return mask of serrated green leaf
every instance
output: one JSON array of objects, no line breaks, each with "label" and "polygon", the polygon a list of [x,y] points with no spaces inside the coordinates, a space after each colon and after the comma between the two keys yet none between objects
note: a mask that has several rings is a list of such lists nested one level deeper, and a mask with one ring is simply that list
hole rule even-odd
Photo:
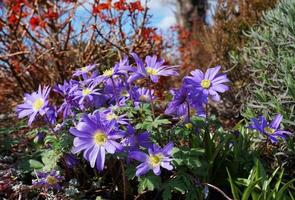
[{"label": "serrated green leaf", "polygon": [[138,191],[139,193],[143,193],[145,190],[152,191],[155,189],[159,188],[161,184],[161,178],[159,176],[151,175],[146,175],[148,176],[140,177],[139,180]]},{"label": "serrated green leaf", "polygon": [[48,150],[43,153],[42,154],[42,161],[44,164],[43,170],[46,171],[50,171],[55,168],[59,159],[61,155],[61,154],[56,152],[53,150]]}]

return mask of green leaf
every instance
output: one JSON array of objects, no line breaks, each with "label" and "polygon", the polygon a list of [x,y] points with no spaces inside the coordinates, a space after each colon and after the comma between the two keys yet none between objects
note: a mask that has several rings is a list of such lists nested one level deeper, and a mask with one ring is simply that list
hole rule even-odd
[{"label": "green leaf", "polygon": [[44,164],[43,170],[45,171],[49,171],[55,168],[59,159],[61,155],[61,153],[58,153],[53,150],[49,150],[45,151],[42,155],[42,161]]},{"label": "green leaf", "polygon": [[58,142],[57,138],[56,137],[56,136],[51,135],[47,135],[44,140],[44,144],[52,144]]},{"label": "green leaf", "polygon": [[151,175],[146,175],[148,176],[140,177],[139,180],[138,191],[139,193],[143,193],[145,190],[152,191],[159,188],[161,184],[161,178],[159,176]]},{"label": "green leaf", "polygon": [[278,180],[276,181],[275,188],[276,192],[278,192],[282,179],[284,173],[284,169],[283,169],[280,174]]},{"label": "green leaf", "polygon": [[177,166],[185,165],[190,168],[201,167],[201,166],[203,163],[201,162],[199,157],[204,154],[205,150],[200,148],[174,148],[173,151],[173,161]]},{"label": "green leaf", "polygon": [[32,159],[30,159],[29,162],[31,168],[36,169],[42,169],[44,166],[42,163],[36,160]]},{"label": "green leaf", "polygon": [[295,180],[295,178],[291,180],[284,185],[279,191],[276,197],[276,199],[282,199],[284,193],[287,188],[288,190],[288,186],[289,188],[290,186]]},{"label": "green leaf", "polygon": [[248,200],[251,194],[254,190],[257,183],[261,181],[262,178],[258,178],[260,179],[253,181],[255,182],[251,182],[249,186],[247,187],[242,196],[242,200]]},{"label": "green leaf", "polygon": [[135,176],[136,168],[132,165],[127,165],[127,167],[125,173],[128,179],[128,180],[132,180]]},{"label": "green leaf", "polygon": [[226,169],[228,176],[228,181],[229,181],[232,193],[235,200],[239,200],[240,199],[238,194],[238,190],[235,184],[234,183],[233,179],[232,178],[228,169],[227,167]]}]

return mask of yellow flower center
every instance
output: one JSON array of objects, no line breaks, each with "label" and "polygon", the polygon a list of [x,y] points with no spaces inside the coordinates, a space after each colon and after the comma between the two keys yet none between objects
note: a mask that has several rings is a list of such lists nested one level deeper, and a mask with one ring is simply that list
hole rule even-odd
[{"label": "yellow flower center", "polygon": [[40,110],[43,106],[44,104],[44,100],[41,98],[36,99],[33,103],[33,110],[36,111]]},{"label": "yellow flower center", "polygon": [[56,178],[54,176],[48,175],[50,176],[47,176],[46,180],[49,185],[54,185],[58,182]]},{"label": "yellow flower center", "polygon": [[82,67],[81,70],[83,72],[87,72],[87,67]]},{"label": "yellow flower center", "polygon": [[101,145],[105,143],[107,139],[106,135],[102,132],[99,130],[95,132],[93,137],[94,141],[95,144],[97,145]]},{"label": "yellow flower center", "polygon": [[109,77],[113,75],[114,71],[114,70],[112,67],[111,69],[105,70],[103,73],[104,76],[108,76]]},{"label": "yellow flower center", "polygon": [[110,121],[114,119],[118,119],[118,116],[114,113],[111,112],[107,114],[106,118],[109,122]]},{"label": "yellow flower center", "polygon": [[92,91],[90,90],[92,89],[86,88],[84,90],[83,88],[82,94],[83,96],[87,96],[87,95],[91,94]]},{"label": "yellow flower center", "polygon": [[187,129],[192,129],[193,126],[192,123],[186,123],[185,126]]},{"label": "yellow flower center", "polygon": [[211,81],[207,79],[205,79],[201,81],[201,85],[204,89],[208,89],[211,85]]},{"label": "yellow flower center", "polygon": [[150,67],[147,67],[146,70],[147,74],[152,75],[157,75],[158,73],[158,71],[157,70]]},{"label": "yellow flower center", "polygon": [[152,166],[156,166],[159,165],[162,159],[162,156],[159,154],[155,155],[153,155],[149,156],[149,160]]},{"label": "yellow flower center", "polygon": [[123,90],[122,92],[121,90],[121,96],[128,97],[129,95],[128,91],[127,90]]},{"label": "yellow flower center", "polygon": [[275,131],[276,130],[269,127],[265,127],[264,130],[267,134],[273,134]]}]

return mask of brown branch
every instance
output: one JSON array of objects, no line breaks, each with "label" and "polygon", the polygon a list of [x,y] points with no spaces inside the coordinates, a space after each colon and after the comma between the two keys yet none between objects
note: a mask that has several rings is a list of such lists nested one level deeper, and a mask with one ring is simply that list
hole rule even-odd
[{"label": "brown branch", "polygon": [[127,51],[121,48],[117,45],[112,42],[105,37],[104,36],[98,29],[96,25],[95,28],[99,36],[107,42],[122,52],[128,55],[129,55],[131,54]]},{"label": "brown branch", "polygon": [[228,200],[234,200],[232,199],[225,194],[222,190],[215,186],[208,183],[203,183],[203,185],[205,185],[217,191],[221,194]]},{"label": "brown branch", "polygon": [[24,24],[23,27],[26,31],[26,32],[30,37],[31,39],[42,47],[46,49],[47,49],[47,47],[35,38],[26,27]]},{"label": "brown branch", "polygon": [[31,53],[28,51],[19,51],[21,52],[17,52],[9,54],[4,55],[0,55],[0,58],[3,59],[15,56],[20,55],[27,54]]}]

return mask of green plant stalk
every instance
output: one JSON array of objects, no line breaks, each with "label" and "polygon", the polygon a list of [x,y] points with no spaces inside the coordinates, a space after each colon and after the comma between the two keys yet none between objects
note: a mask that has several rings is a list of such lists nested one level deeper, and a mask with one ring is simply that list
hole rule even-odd
[{"label": "green plant stalk", "polygon": [[111,76],[111,79],[113,90],[115,97],[116,101],[116,105],[119,106],[119,101],[115,86],[115,84],[113,79]]},{"label": "green plant stalk", "polygon": [[148,82],[148,86],[150,98],[150,102],[151,106],[152,115],[153,121],[155,118],[155,114],[154,103],[151,90],[152,90],[151,85],[151,80],[149,77]]}]

